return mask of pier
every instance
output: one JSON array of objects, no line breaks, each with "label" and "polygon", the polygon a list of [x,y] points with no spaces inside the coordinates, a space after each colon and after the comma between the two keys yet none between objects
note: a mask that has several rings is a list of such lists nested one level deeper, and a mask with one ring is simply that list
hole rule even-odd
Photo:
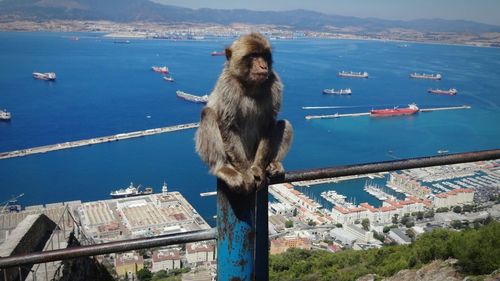
[{"label": "pier", "polygon": [[[371,112],[368,112],[364,113],[359,113],[341,114],[335,113],[337,114],[325,115],[308,115],[304,118],[308,120],[313,119],[328,119],[346,117],[348,117],[369,116]],[[422,112],[428,112],[437,111],[448,110],[469,109],[472,107],[467,105],[463,105],[461,106],[448,107],[434,108],[420,108],[419,111]],[[303,107],[303,109],[310,109],[323,108],[327,108],[325,107]]]},{"label": "pier", "polygon": [[195,128],[199,126],[199,123],[188,123],[173,126],[137,131],[126,133],[122,133],[113,135],[82,140],[76,141],[66,142],[57,144],[42,146],[35,147],[31,148],[0,153],[0,159],[4,159],[18,157],[47,152],[78,147],[122,140],[170,132]]}]

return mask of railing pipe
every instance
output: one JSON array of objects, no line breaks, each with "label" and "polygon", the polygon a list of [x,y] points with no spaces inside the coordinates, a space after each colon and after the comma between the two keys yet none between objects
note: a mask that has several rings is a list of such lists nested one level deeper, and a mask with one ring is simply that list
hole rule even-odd
[{"label": "railing pipe", "polygon": [[357,175],[400,170],[438,166],[480,161],[500,159],[500,149],[494,150],[487,150],[472,152],[451,154],[428,157],[413,158],[409,159],[388,161],[382,162],[362,164],[349,165],[327,168],[310,169],[306,170],[292,171],[287,172],[283,177],[271,178],[271,184],[288,182],[312,180],[319,179],[340,177],[344,176]]},{"label": "railing pipe", "polygon": [[140,238],[94,245],[73,247],[64,249],[26,254],[0,258],[0,268],[6,268],[15,266],[28,265],[40,263],[45,263],[53,261],[107,254],[126,251],[157,247],[169,245],[181,244],[214,239],[216,238],[216,230],[214,229],[195,231],[178,234],[166,235],[144,238]]}]

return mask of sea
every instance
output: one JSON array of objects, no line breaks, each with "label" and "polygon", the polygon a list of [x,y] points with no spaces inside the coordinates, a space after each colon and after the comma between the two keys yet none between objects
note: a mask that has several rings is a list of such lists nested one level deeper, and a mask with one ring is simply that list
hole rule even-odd
[{"label": "sea", "polygon": [[[294,143],[284,163],[288,171],[436,155],[439,149],[453,153],[500,148],[500,49],[452,45],[395,42],[390,41],[305,39],[272,40],[274,67],[285,85],[280,118],[288,119],[294,126]],[[0,32],[0,107],[12,112],[11,122],[0,122],[0,152],[199,121],[202,106],[176,98],[175,91],[180,90],[197,95],[209,94],[224,64],[225,56],[210,56],[211,51],[222,51],[233,39],[181,40],[130,39],[130,44],[119,44],[100,33]],[[200,192],[215,191],[216,181],[196,154],[194,147],[194,129],[15,158],[0,160],[0,201],[7,201],[14,196],[24,193],[17,201],[24,206],[76,200],[89,201],[108,199],[110,191],[129,186],[130,182],[160,191],[164,180],[172,191],[180,191],[199,213],[213,226],[216,202],[215,197],[200,197]],[[414,102],[421,108],[470,105],[472,109],[428,112],[409,116],[374,118],[367,116],[314,120],[305,120],[306,115],[367,112],[377,108],[405,107]],[[322,190],[334,189],[359,203],[366,201],[377,206],[381,202],[362,191],[365,178],[333,184],[326,184],[299,189],[318,201]],[[408,79],[411,72],[440,73],[444,79],[437,81]],[[150,69],[152,65],[168,66],[176,82],[168,82]],[[369,72],[369,79],[339,78],[335,74],[340,70]],[[352,88],[352,96],[330,96],[321,94],[324,88]],[[58,81],[50,82],[33,79],[31,73],[35,72],[56,72]],[[428,88],[453,88],[459,90],[456,96],[434,95],[426,93]],[[331,106],[327,109],[303,110],[306,106]],[[376,180],[378,185],[385,180]]]}]

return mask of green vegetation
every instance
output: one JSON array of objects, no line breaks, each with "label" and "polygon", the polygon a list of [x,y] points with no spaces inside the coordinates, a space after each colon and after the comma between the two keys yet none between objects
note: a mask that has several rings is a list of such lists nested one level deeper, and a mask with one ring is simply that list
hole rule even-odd
[{"label": "green vegetation", "polygon": [[368,231],[369,229],[370,223],[369,219],[366,218],[362,220],[361,224],[364,230]]},{"label": "green vegetation", "polygon": [[442,208],[437,208],[436,212],[439,213],[444,212],[448,212],[449,210],[449,208],[445,207],[440,207]]},{"label": "green vegetation", "polygon": [[500,268],[500,238],[500,222],[494,221],[478,229],[470,228],[460,232],[446,229],[436,229],[432,232],[423,234],[412,245],[392,246],[362,251],[347,250],[333,254],[327,251],[291,249],[282,254],[270,256],[270,280],[280,281],[293,280],[309,281],[338,280],[353,280],[369,273],[375,273],[381,276],[390,276],[403,269],[410,268],[418,268],[436,259],[442,259],[453,258],[458,259],[458,265],[462,273],[475,275],[488,274],[495,270]]},{"label": "green vegetation", "polygon": [[181,275],[184,273],[190,272],[190,267],[185,267],[187,268],[175,269],[167,271],[165,270],[161,270],[153,274],[148,270],[149,269],[144,268],[138,271],[137,274],[138,280],[143,281],[181,281]]},{"label": "green vegetation", "polygon": [[285,223],[285,227],[287,228],[291,228],[295,225],[294,224],[292,220],[287,220]]}]

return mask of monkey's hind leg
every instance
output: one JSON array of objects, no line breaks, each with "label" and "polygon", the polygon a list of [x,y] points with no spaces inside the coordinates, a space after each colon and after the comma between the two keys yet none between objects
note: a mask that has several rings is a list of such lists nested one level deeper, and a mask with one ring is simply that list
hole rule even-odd
[{"label": "monkey's hind leg", "polygon": [[205,107],[202,112],[200,125],[196,133],[196,149],[202,160],[208,164],[211,173],[225,182],[233,191],[241,193],[250,193],[253,180],[249,176],[238,171],[230,162],[226,153],[224,143],[220,131],[218,123],[218,117],[215,111],[209,107]]},{"label": "monkey's hind leg", "polygon": [[272,177],[284,174],[284,168],[281,162],[284,158],[288,152],[291,146],[293,135],[293,130],[292,126],[290,122],[286,120],[279,120],[276,124],[271,134],[270,147],[271,159],[269,164],[266,169],[268,175]]}]

